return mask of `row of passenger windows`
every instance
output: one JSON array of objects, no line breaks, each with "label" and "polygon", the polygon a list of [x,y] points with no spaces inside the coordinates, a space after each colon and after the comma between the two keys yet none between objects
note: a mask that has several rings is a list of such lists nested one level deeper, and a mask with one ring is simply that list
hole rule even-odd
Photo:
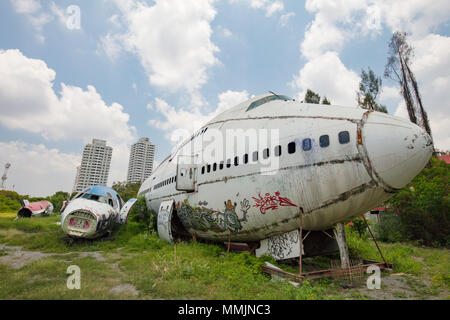
[{"label": "row of passenger windows", "polygon": [[154,186],[154,190],[158,189],[159,188],[176,182],[176,176],[169,178],[159,183]]},{"label": "row of passenger windows", "polygon": [[[203,174],[213,171],[219,170],[223,170],[225,165],[229,169],[232,165],[231,159],[228,159],[225,164],[223,160],[219,164],[215,163],[212,165],[208,164],[202,167],[201,172]],[[338,139],[340,144],[346,144],[350,142],[350,136],[348,131],[343,131],[338,134]],[[330,140],[328,135],[322,135],[319,139],[319,143],[320,147],[325,148],[330,145]],[[302,140],[302,147],[303,151],[308,151],[312,149],[312,142],[310,138],[306,138]],[[290,142],[287,146],[288,154],[292,154],[296,152],[297,146],[295,142]],[[280,144],[274,148],[274,156],[279,158],[282,154],[282,148]],[[267,160],[270,156],[270,150],[271,149],[267,148],[262,151],[262,158]],[[255,151],[251,154],[253,162],[258,161],[259,155],[259,151]],[[242,160],[244,165],[249,162],[249,154],[245,154]],[[234,167],[239,165],[240,156],[236,156],[233,161]]]}]

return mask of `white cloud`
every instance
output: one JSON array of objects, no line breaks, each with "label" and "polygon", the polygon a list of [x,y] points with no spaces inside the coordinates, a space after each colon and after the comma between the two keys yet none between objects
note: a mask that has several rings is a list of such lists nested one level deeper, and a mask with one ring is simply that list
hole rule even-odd
[{"label": "white cloud", "polygon": [[332,104],[353,106],[356,105],[356,92],[360,78],[355,72],[346,68],[339,58],[337,52],[327,52],[307,62],[300,71],[298,75],[294,77],[292,84],[294,88],[301,89],[297,97],[299,100],[303,100],[307,89],[310,89],[322,96],[326,96],[330,100]]},{"label": "white cloud", "polygon": [[159,98],[155,98],[154,104],[148,104],[147,109],[150,110],[155,111],[164,117],[164,121],[156,120],[155,119],[149,120],[149,125],[153,126],[166,132],[166,139],[172,142],[172,144],[176,144],[191,134],[198,129],[208,121],[217,115],[238,104],[249,99],[248,92],[244,90],[239,92],[229,90],[218,95],[219,100],[218,105],[215,111],[207,113],[202,112],[199,108],[194,108],[193,110],[177,109],[170,105],[165,101]]},{"label": "white cloud", "polygon": [[40,0],[10,0],[16,13],[25,15],[25,16],[34,28],[36,32],[35,38],[41,43],[45,43],[45,38],[43,30],[45,25],[51,22],[56,18],[64,28],[67,28],[73,30],[81,28],[81,25],[75,28],[69,26],[69,23],[74,22],[70,19],[74,17],[67,13],[65,9],[60,7],[54,2],[48,3],[48,8],[43,9]]},{"label": "white cloud", "polygon": [[[366,24],[362,24],[361,21],[366,21],[368,17],[373,15],[373,8],[367,6],[366,1],[354,0],[324,1],[320,0],[308,0],[305,5],[306,10],[315,14],[314,19],[305,32],[305,38],[301,45],[301,49],[302,55],[308,59],[311,59],[328,51],[334,51],[339,52],[345,43],[350,40],[354,36],[366,30]],[[358,16],[360,20],[356,20]]]},{"label": "white cloud", "polygon": [[45,42],[45,38],[42,33],[43,33],[43,27],[48,23],[53,20],[53,17],[45,12],[43,14],[41,4],[39,0],[9,0],[12,4],[14,9],[18,14],[22,14],[26,16],[29,21],[35,29],[37,33],[35,35],[38,42],[43,43]]},{"label": "white cloud", "polygon": [[115,36],[109,33],[102,37],[101,37],[100,41],[98,44],[97,54],[101,54],[103,52],[107,55],[110,60],[115,61],[120,55],[122,51],[122,47],[119,39]]},{"label": "white cloud", "polygon": [[234,91],[228,90],[218,95],[219,100],[217,109],[215,111],[213,116],[217,115],[236,105],[249,99],[249,95],[247,91],[246,90],[240,91]]},{"label": "white cloud", "polygon": [[31,14],[41,9],[41,5],[39,0],[10,0],[14,8],[17,13],[26,14]]},{"label": "white cloud", "polygon": [[221,28],[220,30],[224,37],[231,37],[233,34],[229,29],[225,28]]},{"label": "white cloud", "polygon": [[61,91],[58,96],[53,89],[53,83],[56,73],[48,67],[44,61],[25,57],[19,50],[8,50],[0,52],[0,123],[10,129],[20,129],[38,134],[50,141],[62,141],[73,140],[85,143],[91,142],[92,138],[97,138],[107,140],[108,144],[114,148],[111,169],[110,182],[125,178],[129,152],[126,151],[129,145],[136,140],[136,129],[128,124],[130,116],[123,111],[123,107],[116,102],[108,106],[93,86],[87,86],[87,90],[61,83]]},{"label": "white cloud", "polygon": [[38,145],[30,144],[18,141],[4,142],[0,141],[0,165],[2,166],[8,162],[12,164],[8,172],[7,189],[12,190],[14,184],[14,190],[23,195],[27,194],[33,196],[47,196],[61,190],[71,193],[74,182],[76,171],[76,166],[79,165],[81,158],[77,155],[61,152],[56,149],[49,149],[42,144]]},{"label": "white cloud", "polygon": [[290,13],[283,14],[280,18],[279,22],[281,26],[285,27],[288,23],[291,17],[294,17],[296,14],[293,12],[288,12]]},{"label": "white cloud", "polygon": [[270,4],[266,7],[266,16],[270,17],[271,16],[275,13],[278,12],[280,12],[284,10],[284,5],[283,3],[279,1],[276,1]]},{"label": "white cloud", "polygon": [[265,11],[266,11],[266,16],[269,17],[273,15],[274,13],[278,12],[282,12],[284,9],[284,5],[283,1],[277,0],[229,0],[230,5],[231,4],[245,4],[250,7],[254,9],[261,9]]},{"label": "white cloud", "polygon": [[119,15],[115,14],[116,15],[113,15],[107,20],[111,23],[117,27],[121,27],[122,25],[120,21],[120,19]]},{"label": "white cloud", "polygon": [[131,1],[115,1],[122,13],[127,30],[125,34],[117,35],[125,49],[137,55],[149,78],[150,84],[172,91],[184,89],[191,93],[201,88],[208,78],[207,69],[219,63],[214,54],[220,50],[211,41],[212,30],[210,23],[217,13],[213,6],[214,0],[197,0],[193,1],[179,0],[156,0],[152,6],[145,2],[136,0]]},{"label": "white cloud", "polygon": [[411,32],[415,36],[422,37],[426,35],[442,23],[448,21],[450,14],[450,2],[445,0],[421,1],[415,1],[403,0],[391,1],[385,0],[376,2],[373,4],[380,8],[382,20],[391,30],[395,31],[399,30]]},{"label": "white cloud", "polygon": [[19,50],[8,50],[0,52],[0,103],[1,107],[0,122],[10,129],[20,129],[40,134],[48,140],[60,140],[75,137],[85,140],[89,140],[96,135],[101,136],[111,141],[131,141],[135,135],[135,128],[128,125],[129,115],[123,112],[123,107],[115,102],[108,106],[93,86],[88,86],[86,91],[78,87],[61,84],[60,98],[53,89],[53,83],[56,74],[52,69],[48,68],[44,61],[25,57]]}]

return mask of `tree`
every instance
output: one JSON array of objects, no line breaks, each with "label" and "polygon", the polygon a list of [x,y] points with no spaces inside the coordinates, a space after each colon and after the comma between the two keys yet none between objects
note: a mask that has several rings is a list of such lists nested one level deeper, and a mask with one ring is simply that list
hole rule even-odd
[{"label": "tree", "polygon": [[376,77],[375,73],[368,67],[368,72],[362,69],[361,76],[361,81],[359,85],[359,90],[357,93],[357,101],[359,106],[364,109],[372,110],[387,113],[387,108],[384,106],[377,103],[376,99],[378,95],[381,91],[382,81],[380,77]]},{"label": "tree", "polygon": [[327,105],[331,105],[330,101],[329,101],[325,96],[322,101],[322,104]]},{"label": "tree", "polygon": [[307,89],[307,91],[305,95],[305,100],[304,98],[305,103],[320,104],[320,96],[316,93],[309,89]]},{"label": "tree", "polygon": [[322,103],[320,101],[320,95],[309,89],[307,89],[307,91],[305,95],[304,102],[307,103],[318,104],[324,104],[329,105],[331,104],[329,100],[325,97],[323,98]]},{"label": "tree", "polygon": [[132,198],[136,198],[138,192],[141,185],[141,182],[132,183],[122,182],[114,182],[112,186],[112,190],[113,188],[121,197],[125,202]]},{"label": "tree", "polygon": [[401,94],[404,98],[411,122],[423,127],[431,137],[432,136],[427,115],[423,107],[419,91],[418,85],[413,73],[410,68],[411,60],[414,54],[413,49],[407,42],[407,33],[396,31],[393,35],[389,44],[389,54],[385,70],[384,76],[399,82]]},{"label": "tree", "polygon": [[52,203],[54,208],[54,212],[60,212],[62,206],[62,202],[65,201],[69,200],[70,194],[66,192],[60,191],[57,192],[51,196],[50,196],[45,199]]}]

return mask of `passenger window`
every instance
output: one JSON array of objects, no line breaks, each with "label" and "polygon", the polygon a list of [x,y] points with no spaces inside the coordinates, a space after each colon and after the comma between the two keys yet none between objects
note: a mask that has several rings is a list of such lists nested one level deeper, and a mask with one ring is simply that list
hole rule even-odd
[{"label": "passenger window", "polygon": [[229,168],[231,167],[231,159],[228,159],[227,162],[226,167]]},{"label": "passenger window", "polygon": [[234,165],[237,166],[239,165],[239,158],[237,155],[234,159]]},{"label": "passenger window", "polygon": [[279,145],[280,146],[276,146],[274,152],[275,156],[277,157],[281,156],[281,146]]},{"label": "passenger window", "polygon": [[249,163],[248,162],[248,154],[245,154],[243,158],[244,165],[245,164]]},{"label": "passenger window", "polygon": [[340,144],[344,144],[349,143],[350,140],[349,133],[348,131],[343,131],[341,132],[340,132],[338,136],[339,136],[339,140]]},{"label": "passenger window", "polygon": [[290,142],[288,145],[288,153],[291,154],[295,153],[296,149],[296,143],[294,142]]},{"label": "passenger window", "polygon": [[216,171],[217,169],[217,165],[215,162],[213,165],[213,171]]},{"label": "passenger window", "polygon": [[320,142],[320,147],[325,148],[323,147],[328,147],[329,145],[329,136],[327,135],[322,135],[321,137],[320,135],[319,144]]},{"label": "passenger window", "polygon": [[258,151],[254,151],[256,152],[253,152],[253,157],[252,157],[254,162],[258,161]]},{"label": "passenger window", "polygon": [[211,169],[211,165],[208,164],[207,167],[207,173],[210,173]]},{"label": "passenger window", "polygon": [[222,170],[224,166],[224,162],[222,160],[219,165],[219,169]]},{"label": "passenger window", "polygon": [[270,153],[269,155],[269,149],[267,148],[263,150],[263,159],[265,159],[269,158]]},{"label": "passenger window", "polygon": [[311,139],[309,138],[307,138],[302,141],[303,150],[306,151],[311,150]]}]

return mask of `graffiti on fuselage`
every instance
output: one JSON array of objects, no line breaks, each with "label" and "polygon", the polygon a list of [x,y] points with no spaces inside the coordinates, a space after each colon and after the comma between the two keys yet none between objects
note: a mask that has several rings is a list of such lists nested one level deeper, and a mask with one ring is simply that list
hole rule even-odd
[{"label": "graffiti on fuselage", "polygon": [[117,215],[115,211],[109,209],[108,214],[109,212],[108,216],[104,216],[106,215],[104,214],[99,215],[99,222],[98,222],[96,230],[97,232],[107,230],[111,227],[115,220]]},{"label": "graffiti on fuselage", "polygon": [[286,197],[282,197],[280,196],[280,192],[277,191],[273,197],[270,193],[266,193],[264,197],[263,197],[259,193],[259,198],[253,197],[252,197],[255,202],[256,203],[252,206],[258,208],[259,208],[261,214],[265,214],[268,210],[275,210],[282,206],[290,206],[297,207],[291,200]]},{"label": "graffiti on fuselage", "polygon": [[236,203],[233,204],[231,200],[224,202],[225,208],[223,212],[217,211],[203,207],[197,207],[195,208],[189,205],[187,201],[177,203],[177,213],[183,225],[188,229],[200,230],[204,232],[209,231],[218,232],[218,233],[227,231],[234,232],[241,230],[243,228],[242,223],[247,221],[247,213],[250,208],[249,200],[245,199],[240,202],[240,208],[242,215],[240,219],[236,212]]}]

